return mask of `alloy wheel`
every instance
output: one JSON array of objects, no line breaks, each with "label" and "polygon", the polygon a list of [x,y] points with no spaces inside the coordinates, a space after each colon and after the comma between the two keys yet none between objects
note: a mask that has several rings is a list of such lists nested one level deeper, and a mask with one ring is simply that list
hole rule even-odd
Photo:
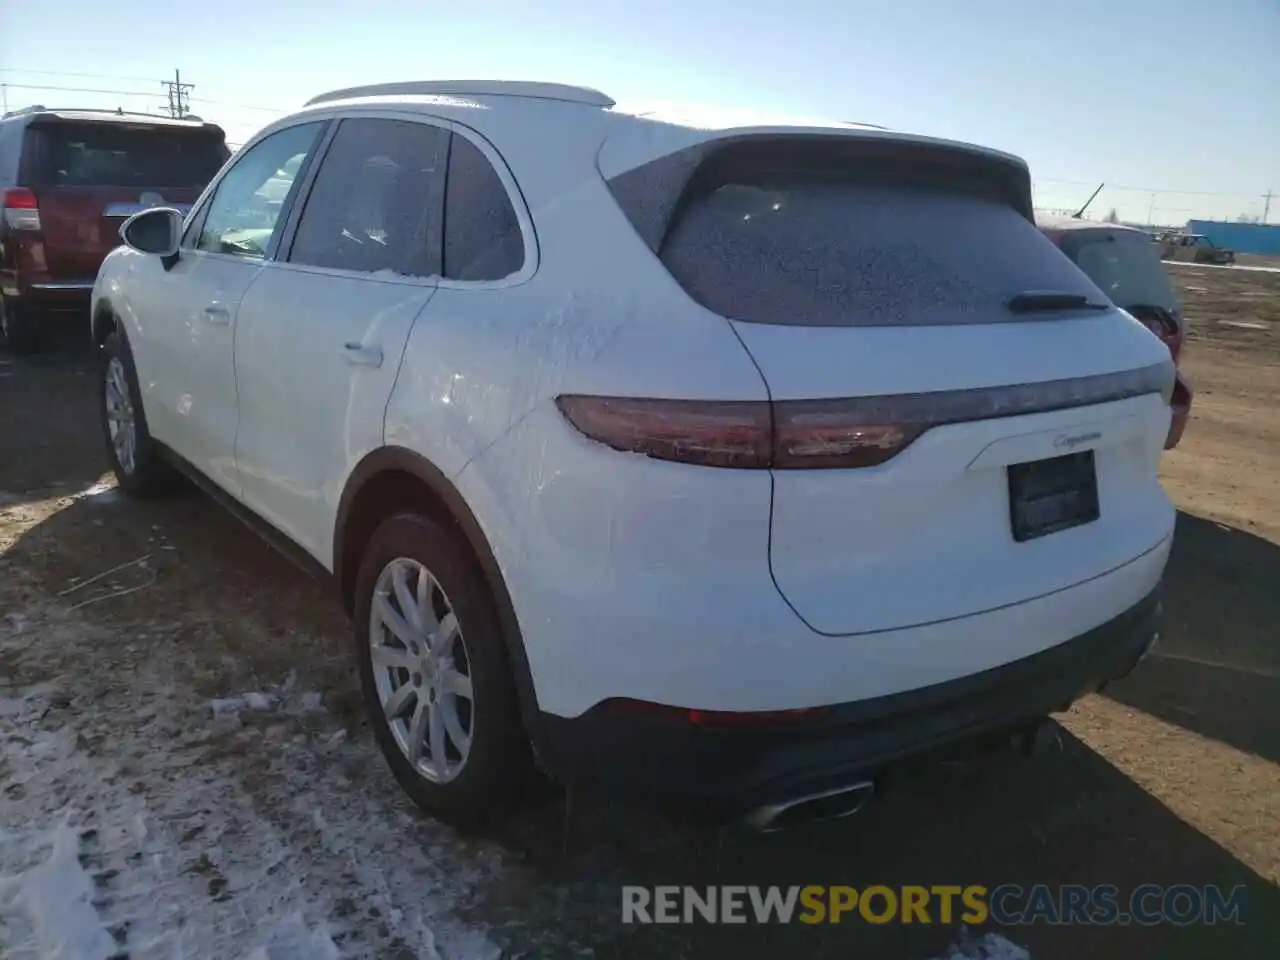
[{"label": "alloy wheel", "polygon": [[136,456],[136,428],[133,409],[124,368],[120,360],[113,356],[107,363],[104,380],[105,412],[108,432],[117,462],[124,473],[130,475],[134,472]]},{"label": "alloy wheel", "polygon": [[417,773],[431,782],[444,783],[455,779],[466,766],[476,724],[469,661],[461,627],[448,597],[430,571],[421,562],[402,556],[385,565],[375,584],[369,624],[369,650],[379,702],[395,742]]}]

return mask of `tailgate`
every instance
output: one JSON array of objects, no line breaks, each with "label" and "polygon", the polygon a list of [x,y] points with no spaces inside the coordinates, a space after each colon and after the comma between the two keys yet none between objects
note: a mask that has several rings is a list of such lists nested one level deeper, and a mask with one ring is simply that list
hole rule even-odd
[{"label": "tailgate", "polygon": [[[958,145],[882,135],[784,136],[733,137],[650,163],[609,181],[620,204],[684,292],[704,308],[727,318],[755,362],[773,401],[773,503],[769,559],[776,584],[796,612],[820,633],[845,634],[881,631],[955,618],[1035,598],[1104,574],[1159,545],[1171,527],[1172,509],[1157,480],[1156,466],[1168,428],[1173,369],[1168,352],[1146,329],[1121,311],[1034,226],[1027,168],[1012,158]],[[680,173],[682,188],[662,193],[661,184]]]},{"label": "tailgate", "polygon": [[[1110,317],[1065,322],[942,329],[805,329],[734,324],[776,398],[841,397],[867,423],[934,424],[884,463],[852,469],[775,469],[770,562],[778,587],[800,616],[819,632],[836,634],[894,629],[958,617],[1032,599],[1088,580],[1121,566],[1158,544],[1168,529],[1171,508],[1155,472],[1170,414],[1160,393],[1173,370],[1166,355],[1144,329]],[[1096,518],[1019,542],[1014,513],[1018,464],[1059,461],[1053,470],[1087,469],[1096,492]],[[1098,355],[1106,356],[1112,373],[1099,373]]]},{"label": "tailgate", "polygon": [[200,188],[170,188],[140,192],[134,188],[61,186],[36,190],[40,215],[46,262],[50,276],[64,282],[92,281],[106,255],[120,243],[119,230],[124,221],[135,213],[156,206],[172,206],[186,211],[199,195]]}]

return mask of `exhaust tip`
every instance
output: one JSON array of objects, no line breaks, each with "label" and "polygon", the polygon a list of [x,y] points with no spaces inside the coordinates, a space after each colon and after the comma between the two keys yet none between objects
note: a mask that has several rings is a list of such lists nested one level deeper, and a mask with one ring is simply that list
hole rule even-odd
[{"label": "exhaust tip", "polygon": [[769,833],[817,822],[840,819],[858,813],[875,794],[875,784],[869,780],[855,783],[830,790],[804,796],[780,803],[763,806],[752,812],[746,819],[747,824],[762,833]]}]

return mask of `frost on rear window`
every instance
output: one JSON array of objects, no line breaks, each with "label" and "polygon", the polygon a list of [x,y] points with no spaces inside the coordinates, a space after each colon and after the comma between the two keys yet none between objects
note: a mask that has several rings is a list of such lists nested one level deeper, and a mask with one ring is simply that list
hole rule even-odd
[{"label": "frost on rear window", "polygon": [[1032,290],[1065,291],[1104,301],[1103,295],[1019,212],[992,200],[919,188],[868,184],[811,182],[773,186],[723,185],[694,203],[674,226],[660,251],[666,267],[693,299],[729,318],[762,323],[831,326],[941,325],[1018,319],[1003,306],[1015,294]]}]

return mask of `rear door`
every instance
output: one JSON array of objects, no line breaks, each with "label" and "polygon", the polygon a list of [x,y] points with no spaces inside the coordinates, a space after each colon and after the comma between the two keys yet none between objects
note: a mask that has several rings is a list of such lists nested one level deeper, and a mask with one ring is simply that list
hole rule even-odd
[{"label": "rear door", "polygon": [[1169,422],[1161,392],[1173,383],[1168,355],[1146,331],[1121,313],[1033,226],[1025,168],[963,148],[829,138],[739,140],[701,163],[659,250],[663,263],[693,301],[729,319],[763,375],[774,403],[775,458],[770,560],[776,583],[796,611],[817,631],[832,634],[893,629],[958,617],[1034,598],[1092,578],[1155,547],[1166,533],[1170,511],[1154,470]]},{"label": "rear door", "polygon": [[331,560],[333,520],[344,483],[359,458],[382,444],[385,410],[413,322],[434,294],[440,270],[440,227],[449,131],[418,120],[364,117],[342,119],[320,164],[288,249],[266,266],[239,305],[235,343],[235,375],[241,413],[234,449],[244,503],[325,564]]},{"label": "rear door", "polygon": [[35,190],[40,210],[46,262],[54,282],[92,282],[105,255],[120,244],[118,229],[128,216],[152,206],[190,207],[229,156],[221,131],[212,126],[135,123],[118,120],[93,121],[50,119],[31,124],[25,145],[24,174]]}]

